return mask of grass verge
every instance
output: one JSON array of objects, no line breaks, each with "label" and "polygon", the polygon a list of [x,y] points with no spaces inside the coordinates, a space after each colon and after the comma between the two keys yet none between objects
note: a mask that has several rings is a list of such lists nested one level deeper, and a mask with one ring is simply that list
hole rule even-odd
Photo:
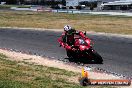
[{"label": "grass verge", "polygon": [[[69,79],[75,77],[79,75],[79,73],[75,73],[70,71],[67,71],[63,69],[60,69],[52,67],[48,67],[40,65],[35,65],[31,63],[24,62],[12,61],[8,60],[9,57],[6,56],[0,53],[0,88],[83,88],[83,87],[76,83],[69,81]],[[98,87],[93,86],[86,87],[88,88],[115,88],[115,87],[97,86]]]},{"label": "grass verge", "polygon": [[10,9],[12,7],[25,8],[30,8],[32,6],[26,5],[0,5],[0,9]]},{"label": "grass verge", "polygon": [[0,54],[0,88],[77,88],[77,87],[81,88],[82,87],[78,85],[80,84],[76,84],[72,82],[70,82],[69,83],[68,78],[79,75],[76,73],[68,71],[61,69],[50,67],[43,66],[39,65],[35,65],[27,63],[18,62],[14,61],[10,61],[6,59],[8,57],[4,56],[6,55]]},{"label": "grass verge", "polygon": [[1,11],[0,14],[0,27],[32,27],[36,28],[59,29],[63,29],[63,26],[67,24],[74,26],[76,29],[81,30],[91,31],[102,32],[110,33],[127,34],[132,34],[132,24],[131,26],[132,21],[132,17],[118,16],[106,16],[98,15],[80,14],[73,14],[57,13],[39,12],[32,12],[20,11],[22,12],[16,11]]}]

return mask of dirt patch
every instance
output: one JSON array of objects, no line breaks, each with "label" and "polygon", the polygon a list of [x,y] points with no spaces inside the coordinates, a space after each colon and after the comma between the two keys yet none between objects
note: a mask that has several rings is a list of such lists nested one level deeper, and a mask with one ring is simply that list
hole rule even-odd
[{"label": "dirt patch", "polygon": [[66,65],[60,61],[56,60],[51,60],[45,57],[45,58],[39,56],[24,54],[16,52],[9,51],[0,49],[0,53],[2,53],[9,57],[8,59],[18,61],[22,61],[29,62],[37,64],[46,66],[50,67],[54,67],[62,69],[65,69],[69,71],[80,72],[80,69],[78,69],[75,67]]}]

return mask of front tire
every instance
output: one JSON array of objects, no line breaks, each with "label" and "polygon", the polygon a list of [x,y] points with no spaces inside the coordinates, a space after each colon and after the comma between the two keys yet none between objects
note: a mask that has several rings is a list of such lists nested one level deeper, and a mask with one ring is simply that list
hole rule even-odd
[{"label": "front tire", "polygon": [[98,64],[102,64],[103,63],[103,59],[102,58],[96,51],[92,49],[91,52],[92,57],[93,56],[92,60],[96,63]]},{"label": "front tire", "polygon": [[101,56],[96,52],[94,52],[95,59],[95,63],[96,62],[100,64],[104,63],[103,62],[103,60]]}]

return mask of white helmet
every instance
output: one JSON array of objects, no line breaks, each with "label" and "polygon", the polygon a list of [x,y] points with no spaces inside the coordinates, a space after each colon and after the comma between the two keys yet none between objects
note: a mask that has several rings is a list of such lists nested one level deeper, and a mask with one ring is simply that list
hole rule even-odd
[{"label": "white helmet", "polygon": [[64,31],[68,31],[72,29],[73,28],[69,25],[65,25],[67,26],[64,26]]}]

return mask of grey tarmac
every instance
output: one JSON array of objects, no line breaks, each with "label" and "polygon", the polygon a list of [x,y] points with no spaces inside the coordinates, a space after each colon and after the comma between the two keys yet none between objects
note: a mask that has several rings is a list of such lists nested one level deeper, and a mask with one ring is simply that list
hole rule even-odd
[{"label": "grey tarmac", "polygon": [[[30,52],[35,53],[39,55],[44,56],[54,57],[54,59],[63,59],[67,57],[64,49],[59,47],[57,40],[61,34],[61,32],[50,31],[44,30],[43,31],[37,30],[29,30],[11,29],[1,28],[0,31],[0,48],[7,48],[14,49],[22,51]],[[95,43],[94,48],[103,58],[104,59],[104,63],[102,64],[88,64],[89,66],[93,66],[97,67],[110,71],[115,72],[119,74],[122,74],[127,76],[132,77],[132,38],[124,37],[111,36],[97,35],[88,33],[87,36]]]}]

